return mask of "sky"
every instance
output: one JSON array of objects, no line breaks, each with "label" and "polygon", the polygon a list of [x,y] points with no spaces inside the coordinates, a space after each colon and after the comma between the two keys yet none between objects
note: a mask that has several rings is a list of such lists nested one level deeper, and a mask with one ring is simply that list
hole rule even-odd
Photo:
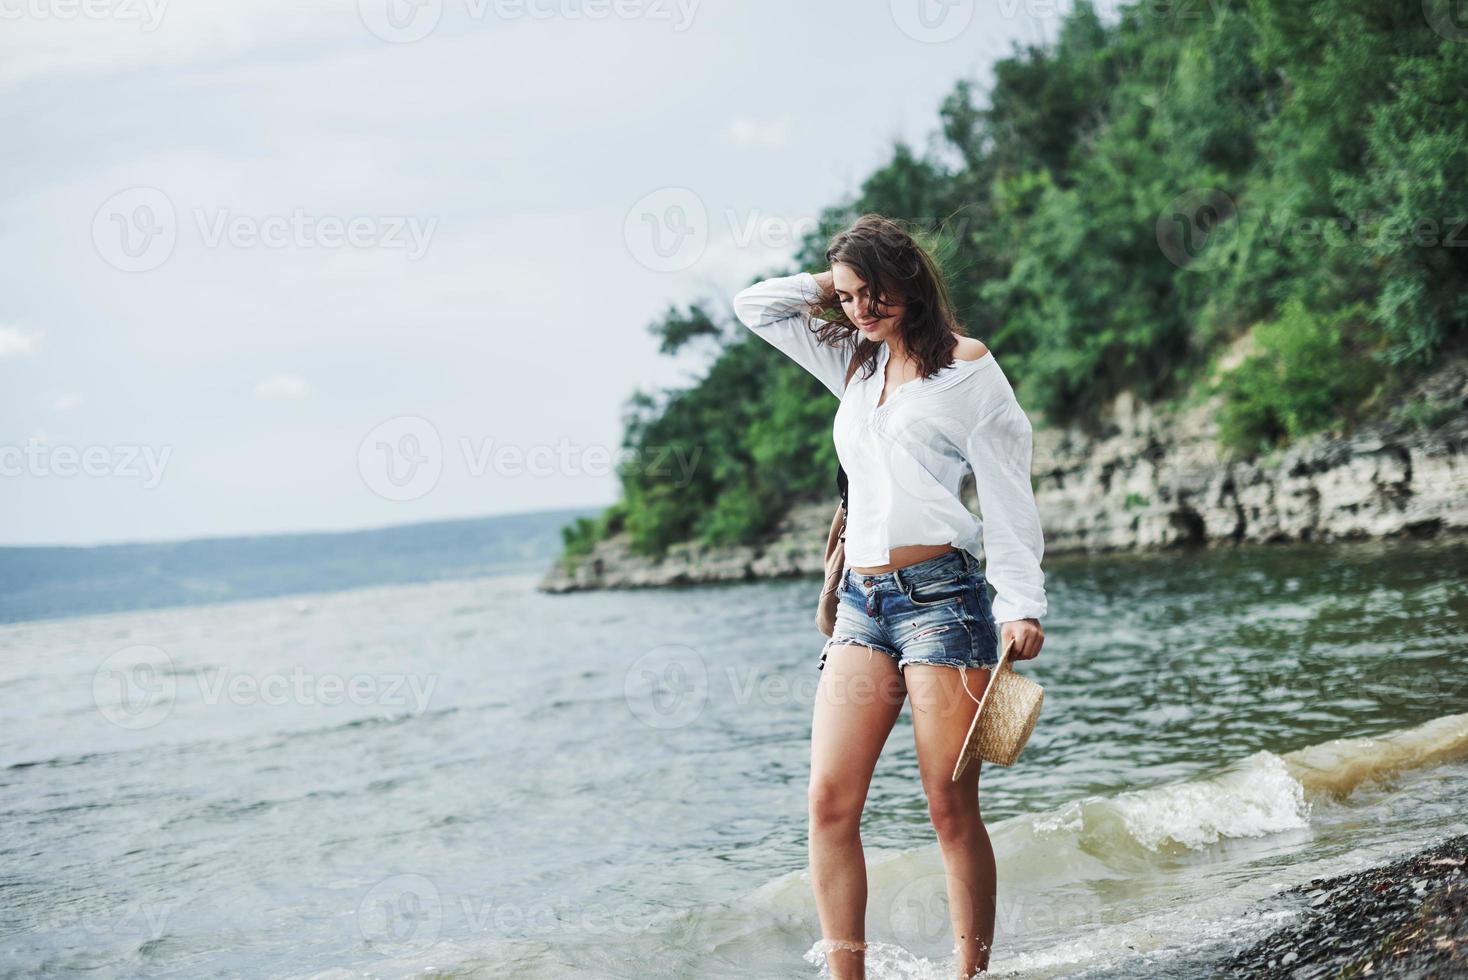
[{"label": "sky", "polygon": [[665,357],[647,328],[673,306],[703,301],[733,323],[728,299],[753,277],[782,271],[819,209],[848,200],[901,138],[921,153],[935,137],[940,102],[962,76],[980,81],[1012,45],[1046,42],[1067,5],[1041,0],[883,0],[867,4],[724,0],[0,0],[0,462],[0,544],[87,544],[354,528],[614,503],[623,406],[634,391],[689,385],[706,369],[708,349]]}]

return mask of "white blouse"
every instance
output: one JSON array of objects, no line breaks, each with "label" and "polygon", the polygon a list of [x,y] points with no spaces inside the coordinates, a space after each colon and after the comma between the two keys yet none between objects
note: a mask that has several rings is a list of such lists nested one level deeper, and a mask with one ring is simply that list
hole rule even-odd
[{"label": "white blouse", "polygon": [[[930,377],[901,383],[879,407],[890,349],[882,342],[875,372],[868,379],[858,366],[849,387],[842,389],[855,338],[843,350],[819,342],[812,331],[823,322],[805,313],[804,297],[815,298],[820,289],[812,274],[804,272],[754,283],[732,298],[736,315],[750,329],[810,372],[841,400],[833,425],[834,447],[848,478],[848,508],[845,547],[849,567],[887,565],[891,548],[902,545],[951,544],[978,556],[981,540],[986,578],[996,589],[992,607],[997,623],[1046,615],[1047,604],[1042,567],[1043,537],[1031,484],[1032,426],[991,350],[976,360],[959,359]],[[970,469],[974,474],[982,521],[964,506],[959,496],[962,479]]]}]

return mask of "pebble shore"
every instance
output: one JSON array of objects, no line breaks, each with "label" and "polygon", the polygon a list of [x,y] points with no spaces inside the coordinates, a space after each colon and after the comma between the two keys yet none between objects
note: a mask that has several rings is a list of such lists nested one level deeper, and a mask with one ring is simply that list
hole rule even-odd
[{"label": "pebble shore", "polygon": [[1218,965],[1216,976],[1305,979],[1363,977],[1422,978],[1468,977],[1468,834],[1446,840],[1414,856],[1384,866],[1337,877],[1318,879],[1281,893],[1282,899],[1306,903],[1297,920]]}]

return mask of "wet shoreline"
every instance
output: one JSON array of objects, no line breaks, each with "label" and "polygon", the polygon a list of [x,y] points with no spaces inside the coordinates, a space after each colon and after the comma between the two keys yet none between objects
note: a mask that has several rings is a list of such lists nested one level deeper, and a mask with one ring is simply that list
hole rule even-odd
[{"label": "wet shoreline", "polygon": [[1232,977],[1444,977],[1468,977],[1468,834],[1448,838],[1410,857],[1359,872],[1313,880],[1280,893],[1278,899],[1299,906],[1299,915],[1284,927],[1217,964],[1214,974]]}]

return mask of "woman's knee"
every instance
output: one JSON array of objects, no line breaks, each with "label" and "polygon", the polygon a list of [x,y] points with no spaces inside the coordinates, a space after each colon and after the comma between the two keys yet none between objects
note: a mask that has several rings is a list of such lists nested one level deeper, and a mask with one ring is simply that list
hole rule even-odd
[{"label": "woman's knee", "polygon": [[839,827],[859,821],[863,803],[863,794],[857,793],[849,786],[836,779],[824,778],[812,778],[808,790],[808,807],[811,824],[816,827]]},{"label": "woman's knee", "polygon": [[969,833],[982,826],[978,798],[967,796],[961,787],[957,789],[945,787],[928,792],[928,811],[935,831],[940,838],[953,838]]}]

